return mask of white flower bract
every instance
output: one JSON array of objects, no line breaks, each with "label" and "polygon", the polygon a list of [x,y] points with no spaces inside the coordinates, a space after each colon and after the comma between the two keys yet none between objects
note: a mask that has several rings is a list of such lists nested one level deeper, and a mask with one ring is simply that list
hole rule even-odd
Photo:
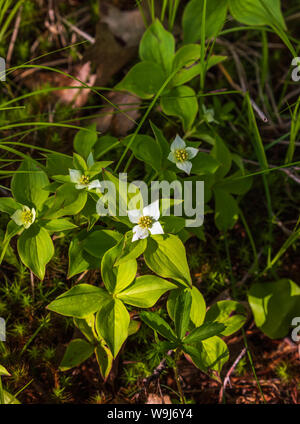
[{"label": "white flower bract", "polygon": [[84,189],[89,189],[87,190],[96,189],[100,189],[101,187],[100,181],[98,179],[96,180],[90,181],[88,176],[85,176],[81,171],[74,169],[69,169],[69,173],[71,182],[75,184],[75,188],[79,190]]},{"label": "white flower bract", "polygon": [[159,202],[158,200],[145,207],[141,210],[136,209],[128,211],[128,215],[130,222],[137,224],[137,225],[133,227],[133,235],[132,242],[141,239],[148,237],[149,233],[153,235],[158,234],[163,234],[164,232],[162,227],[158,220],[160,216],[159,206]]},{"label": "white flower bract", "polygon": [[171,151],[167,159],[174,163],[179,169],[183,171],[189,175],[191,171],[192,167],[192,162],[189,161],[197,155],[198,151],[196,148],[191,147],[187,147],[185,142],[178,134],[174,140],[170,147]]},{"label": "white flower bract", "polygon": [[26,229],[27,229],[34,223],[36,216],[36,212],[34,208],[30,209],[29,207],[24,205],[22,208],[15,211],[11,218],[17,225],[22,226]]}]

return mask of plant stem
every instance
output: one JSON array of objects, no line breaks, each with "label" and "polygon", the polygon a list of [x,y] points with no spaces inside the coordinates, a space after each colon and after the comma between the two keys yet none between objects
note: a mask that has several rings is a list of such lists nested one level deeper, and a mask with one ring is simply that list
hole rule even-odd
[{"label": "plant stem", "polygon": [[141,5],[141,1],[140,0],[136,0],[136,3],[139,10],[141,14],[145,27],[146,29],[148,26],[148,24],[145,14]]},{"label": "plant stem", "polygon": [[175,354],[175,359],[174,357],[175,364],[173,368],[178,391],[180,395],[180,400],[181,404],[185,404],[185,399],[181,385],[178,371],[177,362],[179,359],[181,355],[181,353],[180,349],[177,348]]},{"label": "plant stem", "polygon": [[256,373],[252,357],[251,352],[250,352],[246,336],[244,329],[242,329],[244,343],[246,348],[247,354],[250,364],[252,371],[256,381],[258,387],[264,403],[266,404],[266,401],[260,384]]},{"label": "plant stem", "polygon": [[[174,76],[177,71],[178,70],[174,70],[165,81],[164,83],[158,91],[148,107],[143,117],[140,121],[135,131],[125,149],[115,168],[114,172],[116,173],[118,170],[122,162],[131,146],[140,130],[158,99],[162,93]],[[131,162],[133,157],[133,152],[130,159],[129,157],[129,159],[130,163]],[[129,165],[127,164],[128,165],[124,168],[127,170]]]},{"label": "plant stem", "polygon": [[0,404],[4,404],[4,394],[3,389],[1,375],[0,377]]},{"label": "plant stem", "polygon": [[161,17],[160,19],[163,24],[164,18],[165,20],[165,15],[166,9],[168,2],[168,0],[163,0],[163,4],[161,12]]},{"label": "plant stem", "polygon": [[22,349],[20,353],[20,357],[26,351],[28,347],[39,333],[48,322],[50,318],[50,314],[49,313],[46,317],[34,333],[27,342]]},{"label": "plant stem", "polygon": [[207,0],[204,0],[203,3],[202,19],[201,28],[201,42],[200,61],[201,65],[200,84],[200,89],[202,93],[204,89],[205,75],[205,54],[206,28],[205,24],[206,18],[206,10]]},{"label": "plant stem", "polygon": [[229,266],[231,283],[232,289],[232,294],[234,299],[236,299],[237,295],[236,290],[236,285],[235,287],[236,281],[233,274],[231,258],[230,254],[228,241],[227,236],[225,233],[224,235],[225,248],[226,252],[227,260]]}]

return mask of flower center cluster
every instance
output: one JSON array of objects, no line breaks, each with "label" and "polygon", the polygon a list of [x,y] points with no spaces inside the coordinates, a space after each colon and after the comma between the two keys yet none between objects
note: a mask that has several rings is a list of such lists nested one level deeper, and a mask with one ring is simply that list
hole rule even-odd
[{"label": "flower center cluster", "polygon": [[86,185],[89,184],[90,180],[88,176],[82,176],[80,179],[80,184]]},{"label": "flower center cluster", "polygon": [[175,157],[177,161],[183,162],[187,160],[188,158],[188,154],[186,150],[187,149],[177,149],[175,152]]},{"label": "flower center cluster", "polygon": [[143,216],[139,219],[138,224],[141,228],[146,229],[150,228],[152,226],[153,220],[150,216]]},{"label": "flower center cluster", "polygon": [[28,224],[32,223],[33,219],[33,215],[31,211],[23,211],[22,214],[22,219],[24,223],[24,224]]}]

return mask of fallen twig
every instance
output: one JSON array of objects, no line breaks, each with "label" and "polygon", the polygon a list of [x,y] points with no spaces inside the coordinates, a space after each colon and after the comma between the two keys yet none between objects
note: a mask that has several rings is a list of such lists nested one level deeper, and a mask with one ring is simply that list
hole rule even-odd
[{"label": "fallen twig", "polygon": [[21,6],[18,12],[13,30],[12,36],[10,42],[7,54],[6,59],[7,68],[9,68],[15,44],[16,39],[18,34],[19,29],[21,20],[21,15],[23,7],[24,6]]},{"label": "fallen twig", "polygon": [[230,385],[230,377],[232,373],[235,369],[238,364],[245,354],[247,350],[248,349],[244,348],[242,350],[227,373],[222,386],[220,390],[219,397],[219,403],[221,403],[223,398],[226,387],[229,382]]}]

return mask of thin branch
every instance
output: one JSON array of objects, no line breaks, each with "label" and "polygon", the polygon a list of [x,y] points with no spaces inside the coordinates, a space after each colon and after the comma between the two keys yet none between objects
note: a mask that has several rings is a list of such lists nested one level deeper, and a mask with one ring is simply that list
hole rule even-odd
[{"label": "thin branch", "polygon": [[8,69],[10,66],[10,64],[14,48],[16,39],[18,34],[19,29],[21,20],[21,15],[23,7],[24,6],[21,6],[18,12],[15,23],[12,35],[10,42],[6,59],[7,67]]},{"label": "thin branch", "polygon": [[247,350],[246,347],[242,349],[242,350],[227,373],[223,383],[223,385],[220,390],[219,397],[219,403],[221,403],[225,392],[226,387],[228,383],[231,385],[230,382],[230,377],[233,372],[238,364],[245,354]]}]

